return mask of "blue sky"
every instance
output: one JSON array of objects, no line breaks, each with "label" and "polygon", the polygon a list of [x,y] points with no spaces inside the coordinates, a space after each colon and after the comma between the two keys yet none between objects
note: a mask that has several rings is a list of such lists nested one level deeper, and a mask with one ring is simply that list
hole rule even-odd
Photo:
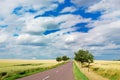
[{"label": "blue sky", "polygon": [[0,11],[1,9],[0,16],[0,59],[52,59],[58,57],[56,56],[66,55],[70,57],[74,57],[74,52],[78,51],[80,49],[85,49],[90,50],[90,51],[95,57],[95,59],[102,59],[107,60],[120,59],[120,26],[120,8],[119,10],[120,4],[119,6],[120,2],[119,0],[68,0],[14,0],[14,4],[12,0],[3,0],[5,1],[0,1],[0,6],[1,4]]}]

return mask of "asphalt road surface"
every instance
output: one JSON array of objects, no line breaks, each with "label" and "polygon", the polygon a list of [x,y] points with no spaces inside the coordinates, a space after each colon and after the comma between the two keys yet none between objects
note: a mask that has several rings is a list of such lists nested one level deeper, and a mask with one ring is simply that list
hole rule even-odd
[{"label": "asphalt road surface", "polygon": [[31,75],[32,76],[29,76],[18,79],[16,80],[74,80],[73,69],[73,62],[72,61],[68,62],[68,63],[53,69],[46,71]]}]

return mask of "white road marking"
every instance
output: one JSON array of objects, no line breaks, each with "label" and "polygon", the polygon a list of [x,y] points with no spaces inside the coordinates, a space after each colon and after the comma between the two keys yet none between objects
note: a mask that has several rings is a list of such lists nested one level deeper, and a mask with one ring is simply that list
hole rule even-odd
[{"label": "white road marking", "polygon": [[46,77],[41,80],[45,80],[49,78],[51,76],[46,76]]}]

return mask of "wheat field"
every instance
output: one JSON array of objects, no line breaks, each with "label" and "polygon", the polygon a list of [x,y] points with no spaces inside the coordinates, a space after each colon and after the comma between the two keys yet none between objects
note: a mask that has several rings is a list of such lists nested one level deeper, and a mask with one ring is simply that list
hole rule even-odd
[{"label": "wheat field", "polygon": [[57,64],[58,63],[54,60],[0,60],[0,72],[3,72],[8,71],[6,72],[17,71],[22,70],[31,69],[39,67],[47,67],[52,66]]},{"label": "wheat field", "polygon": [[[88,73],[88,68],[86,67],[81,67],[81,64],[79,62],[75,62],[79,68],[81,72],[85,74],[88,78],[90,80],[120,80],[120,61],[111,61],[99,60],[95,60],[94,63],[91,63],[90,70]],[[86,65],[85,63],[84,65]]]},{"label": "wheat field", "polygon": [[[87,67],[82,67],[80,62],[77,62],[75,61],[76,64],[82,73],[86,75],[89,80],[108,80],[108,79],[103,77],[96,73],[91,70],[90,68],[89,72]],[[88,64],[83,64],[86,65]],[[92,64],[91,63],[91,65],[92,65]]]},{"label": "wheat field", "polygon": [[[14,74],[20,74],[21,75],[27,73],[29,74],[30,72],[30,74],[35,72],[38,71],[42,71],[44,69],[45,70],[54,66],[58,64],[55,60],[13,60],[5,59],[1,59],[0,62],[0,80],[7,80],[3,78],[6,78],[8,76],[12,76],[12,78]],[[14,75],[17,76],[19,75]]]},{"label": "wheat field", "polygon": [[109,61],[99,60],[95,60],[94,63],[92,63],[91,69],[98,74],[109,79],[110,80],[120,80],[120,61]]}]

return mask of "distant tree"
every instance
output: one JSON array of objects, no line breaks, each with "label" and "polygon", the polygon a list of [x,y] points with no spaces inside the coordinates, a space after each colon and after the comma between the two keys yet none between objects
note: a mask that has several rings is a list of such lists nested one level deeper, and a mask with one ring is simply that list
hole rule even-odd
[{"label": "distant tree", "polygon": [[118,61],[120,61],[120,59],[115,60]]},{"label": "distant tree", "polygon": [[56,60],[58,62],[62,61],[62,58],[61,57],[57,57]]},{"label": "distant tree", "polygon": [[87,50],[80,50],[77,52],[75,52],[75,58],[73,58],[77,61],[81,62],[82,66],[84,62],[85,64],[85,62],[88,63],[88,67],[87,65],[88,69],[89,72],[90,63],[92,63],[94,59],[94,56]]},{"label": "distant tree", "polygon": [[66,56],[62,56],[62,60],[65,61],[69,60],[70,58]]}]

